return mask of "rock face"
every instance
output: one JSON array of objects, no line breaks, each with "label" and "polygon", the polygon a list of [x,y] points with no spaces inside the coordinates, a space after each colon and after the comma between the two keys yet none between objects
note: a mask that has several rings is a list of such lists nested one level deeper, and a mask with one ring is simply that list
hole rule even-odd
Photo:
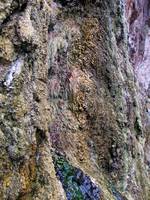
[{"label": "rock face", "polygon": [[40,0],[26,1],[9,0],[0,2],[0,199],[23,200],[116,200],[150,200],[150,194],[150,160],[149,115],[150,111],[149,90],[149,65],[149,1],[145,1],[97,0],[90,1],[86,0],[55,0]]},{"label": "rock face", "polygon": [[131,60],[135,68],[135,71],[138,79],[140,83],[145,89],[148,89],[149,85],[150,79],[148,75],[150,73],[150,69],[148,65],[149,61],[150,53],[149,54],[150,32],[150,2],[147,0],[142,0],[138,1],[132,0],[128,0],[126,6],[126,12],[128,24],[129,34],[129,44]]},{"label": "rock face", "polygon": [[150,71],[150,65],[149,67],[150,55],[149,47],[150,41],[150,2],[147,0],[136,1],[132,0],[134,1],[127,1],[126,8],[126,16],[128,20],[129,43],[129,47],[131,60],[132,64],[133,64],[136,77],[139,84],[139,97],[143,106],[143,123],[145,128],[144,132],[146,133],[144,134],[145,140],[145,149],[144,147],[145,155],[145,162],[147,165],[149,169],[150,165],[150,138],[149,134],[150,126],[150,75],[149,77]]}]

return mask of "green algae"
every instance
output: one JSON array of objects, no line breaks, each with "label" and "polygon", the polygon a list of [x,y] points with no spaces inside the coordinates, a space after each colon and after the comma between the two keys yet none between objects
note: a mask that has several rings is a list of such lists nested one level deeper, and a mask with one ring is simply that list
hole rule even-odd
[{"label": "green algae", "polygon": [[54,158],[53,156],[54,162],[54,164],[57,172],[58,172],[61,182],[62,180],[63,185],[66,190],[66,192],[68,195],[71,194],[71,199],[74,200],[84,200],[82,193],[77,183],[73,180],[73,176],[75,175],[75,168],[68,163],[62,156],[55,156]]}]

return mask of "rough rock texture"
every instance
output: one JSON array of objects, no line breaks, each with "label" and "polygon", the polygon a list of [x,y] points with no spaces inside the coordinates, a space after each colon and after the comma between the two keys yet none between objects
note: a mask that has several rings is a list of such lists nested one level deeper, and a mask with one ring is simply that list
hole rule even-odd
[{"label": "rough rock texture", "polygon": [[150,26],[150,2],[147,0],[143,0],[137,1],[133,0],[131,1],[127,1],[126,6],[126,16],[128,20],[129,45],[130,59],[134,67],[135,74],[139,85],[139,98],[141,102],[143,109],[143,117],[144,131],[145,145],[144,149],[145,153],[145,163],[148,167],[148,171],[149,171],[150,165],[150,75],[149,77],[150,71],[150,65],[149,67],[150,59]]},{"label": "rough rock texture", "polygon": [[138,0],[140,1],[132,0],[127,0],[126,7],[126,14],[128,23],[129,35],[129,45],[131,60],[135,68],[136,74],[139,81],[145,89],[147,89],[149,85],[150,80],[149,75],[150,71],[149,62],[150,53],[149,53],[150,33],[150,2],[147,0]]},{"label": "rough rock texture", "polygon": [[[149,35],[142,31],[148,21],[149,6],[146,0],[141,1],[101,0],[72,0],[31,0],[26,1],[9,0],[0,2],[0,199],[21,200],[100,200],[150,200],[150,157],[149,120],[148,116],[150,111],[147,95],[148,91],[147,85],[139,87],[135,79],[135,75],[140,83],[140,70],[147,68],[146,78],[148,76],[148,65],[149,53],[148,49]],[[135,20],[139,21],[138,14],[142,13],[140,19],[142,24],[137,32],[138,40],[132,42],[137,49],[127,48],[131,41],[132,34],[135,34],[136,26]],[[140,47],[142,47],[143,57],[140,57]],[[142,44],[139,38],[141,33],[143,37]],[[144,87],[144,95],[140,88]],[[143,62],[143,68],[138,65]],[[144,101],[140,98],[144,96]]]}]

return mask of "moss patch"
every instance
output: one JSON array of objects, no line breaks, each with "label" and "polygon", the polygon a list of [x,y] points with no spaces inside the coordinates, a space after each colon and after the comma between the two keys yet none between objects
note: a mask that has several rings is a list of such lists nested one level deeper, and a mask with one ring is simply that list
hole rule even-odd
[{"label": "moss patch", "polygon": [[58,155],[55,154],[53,157],[56,173],[61,182],[66,193],[67,200],[91,200],[89,199],[99,200],[101,196],[101,191],[99,187],[91,181],[90,177],[89,177],[83,173],[84,172],[79,169],[74,167],[62,156]]}]

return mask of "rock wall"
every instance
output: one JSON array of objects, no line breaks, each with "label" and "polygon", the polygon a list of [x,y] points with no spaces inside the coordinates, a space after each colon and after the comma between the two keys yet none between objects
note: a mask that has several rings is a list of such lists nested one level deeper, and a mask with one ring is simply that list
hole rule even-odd
[{"label": "rock wall", "polygon": [[[126,2],[119,0],[92,1],[86,0],[55,0],[39,0],[25,1],[9,0],[0,3],[0,142],[0,199],[23,200],[99,200],[149,200],[150,195],[149,158],[148,120],[145,109],[148,109],[141,99],[141,89],[135,79],[135,71],[137,70],[136,77],[141,76],[137,64],[142,60],[139,53],[141,45],[140,40],[133,42],[137,48],[136,53],[129,47],[130,55],[128,51],[128,42],[132,36],[135,20],[138,16],[135,10],[137,5],[132,2]],[[147,16],[144,9],[142,18],[144,25],[147,21]],[[148,11],[148,0],[146,4],[140,4]],[[148,44],[148,34],[142,44]],[[148,50],[148,45],[145,45],[145,55]],[[130,59],[135,66],[136,70],[131,66]],[[142,32],[143,26],[139,26],[139,32]]]},{"label": "rock wall", "polygon": [[138,80],[142,86],[143,88],[148,89],[149,83],[150,81],[148,76],[149,72],[149,68],[148,64],[149,60],[149,41],[150,41],[149,37],[150,33],[149,29],[150,25],[150,4],[148,0],[142,0],[138,1],[132,0],[128,0],[126,4],[126,13],[128,25],[129,39],[129,45],[131,60],[135,68],[135,70]]},{"label": "rock wall", "polygon": [[144,147],[145,155],[145,162],[149,169],[150,163],[150,156],[149,158],[150,150],[150,145],[149,147],[150,141],[149,133],[150,127],[150,112],[149,108],[150,98],[150,79],[149,75],[150,71],[149,63],[150,55],[149,47],[150,41],[150,8],[150,3],[148,0],[144,0],[136,1],[132,0],[134,1],[127,1],[126,8],[126,15],[128,23],[129,45],[130,59],[134,67],[134,70],[137,81],[139,85],[139,98],[141,101],[143,108],[143,120],[145,135],[145,149]]}]

